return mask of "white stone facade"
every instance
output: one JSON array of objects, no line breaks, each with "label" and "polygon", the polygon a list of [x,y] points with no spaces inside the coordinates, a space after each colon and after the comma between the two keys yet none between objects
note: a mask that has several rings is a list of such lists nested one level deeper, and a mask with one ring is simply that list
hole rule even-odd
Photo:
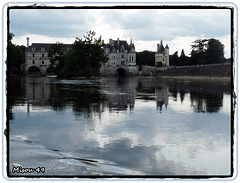
[{"label": "white stone facade", "polygon": [[124,69],[128,75],[129,75],[133,74],[134,75],[138,73],[138,68],[136,65],[136,55],[134,43],[131,42],[129,45],[126,40],[118,40],[120,39],[114,40],[110,39],[108,44],[104,47],[104,52],[108,57],[108,61],[104,64],[102,65],[101,69],[101,73],[104,75],[117,75],[118,69]]},{"label": "white stone facade", "polygon": [[165,49],[162,42],[162,40],[160,44],[161,45],[157,44],[157,52],[155,54],[155,67],[168,67],[169,65],[169,48],[167,44],[165,47]]},{"label": "white stone facade", "polygon": [[[53,43],[32,43],[31,47],[30,45],[29,47],[29,40],[27,37],[27,47],[25,51],[25,69],[27,76],[30,70],[31,71],[32,69],[36,71],[38,70],[42,76],[46,75],[47,68],[49,67],[50,63],[50,59],[48,56],[48,52]],[[64,51],[68,51],[66,50],[71,47],[71,44],[64,44]]]},{"label": "white stone facade", "polygon": [[50,64],[50,60],[48,56],[48,51],[50,47],[53,44],[45,44],[37,43],[33,43],[32,45],[26,48],[25,55],[25,70],[27,74],[30,68],[30,67],[34,67],[38,68],[41,74],[44,75],[46,74],[46,71]]}]

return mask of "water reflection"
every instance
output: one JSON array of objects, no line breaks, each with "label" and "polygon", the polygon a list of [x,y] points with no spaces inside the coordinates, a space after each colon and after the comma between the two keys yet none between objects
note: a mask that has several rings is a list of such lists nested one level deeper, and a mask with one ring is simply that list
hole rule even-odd
[{"label": "water reflection", "polygon": [[[107,174],[118,174],[120,170],[125,174],[160,175],[230,175],[230,141],[231,137],[230,104],[230,82],[220,81],[183,80],[144,78],[105,78],[97,80],[61,80],[53,78],[23,78],[10,80],[8,84],[8,105],[10,120],[10,136],[23,136],[27,139],[31,139],[32,143],[41,145],[57,154],[59,161],[55,161],[56,165],[63,166],[73,164],[77,167],[71,174],[80,175],[77,166],[84,166],[82,160],[86,159],[93,164],[88,164],[92,173]],[[14,160],[18,159],[20,164],[28,165],[28,161],[21,159],[20,154]],[[118,172],[113,172],[113,167],[119,167]],[[112,172],[104,172],[110,168]],[[29,154],[28,160],[34,155]],[[17,151],[13,146],[12,151]],[[48,161],[43,157],[42,161]],[[51,173],[56,174],[57,170]],[[63,175],[68,173],[63,171]],[[89,170],[86,174],[90,174]]]},{"label": "water reflection", "polygon": [[153,78],[144,79],[132,78],[125,79],[121,78],[115,79],[108,79],[83,81],[71,80],[58,80],[51,78],[26,78],[21,80],[19,79],[10,80],[9,85],[9,94],[8,103],[10,108],[14,105],[21,105],[27,102],[27,110],[29,113],[29,106],[36,107],[46,107],[50,106],[53,110],[59,111],[64,110],[67,106],[71,105],[76,116],[86,115],[93,112],[100,113],[106,109],[110,111],[117,111],[134,110],[135,100],[140,99],[146,101],[156,101],[156,108],[161,111],[163,107],[167,108],[169,104],[169,97],[173,98],[174,101],[177,101],[179,96],[181,103],[184,103],[184,98],[186,94],[190,94],[191,107],[194,112],[218,112],[223,105],[223,93],[230,93],[230,82],[204,81],[190,81],[160,80],[156,80]]}]

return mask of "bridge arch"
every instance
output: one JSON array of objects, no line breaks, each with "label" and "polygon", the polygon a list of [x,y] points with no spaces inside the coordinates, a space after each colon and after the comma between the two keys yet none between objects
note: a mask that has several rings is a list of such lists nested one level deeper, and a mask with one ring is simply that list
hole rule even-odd
[{"label": "bridge arch", "polygon": [[123,68],[118,68],[116,71],[116,75],[120,77],[126,77],[127,75],[127,71]]},{"label": "bridge arch", "polygon": [[41,74],[40,69],[39,67],[35,66],[30,66],[28,69],[28,75],[40,75]]}]

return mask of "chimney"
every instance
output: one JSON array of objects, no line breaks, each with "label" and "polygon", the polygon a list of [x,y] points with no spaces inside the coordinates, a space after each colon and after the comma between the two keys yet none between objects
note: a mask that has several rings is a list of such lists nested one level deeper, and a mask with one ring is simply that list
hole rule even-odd
[{"label": "chimney", "polygon": [[27,48],[29,48],[29,37],[27,37]]}]

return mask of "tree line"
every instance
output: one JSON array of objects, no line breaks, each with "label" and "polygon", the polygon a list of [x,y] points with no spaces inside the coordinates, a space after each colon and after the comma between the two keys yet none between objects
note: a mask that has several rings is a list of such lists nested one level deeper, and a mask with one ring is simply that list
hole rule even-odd
[{"label": "tree line", "polygon": [[21,70],[21,66],[24,62],[25,64],[25,51],[26,47],[25,46],[21,46],[13,44],[12,41],[12,40],[15,35],[13,33],[9,33],[7,39],[8,43],[7,48],[7,73],[10,73],[15,75],[19,75]]},{"label": "tree line", "polygon": [[[192,65],[213,64],[222,63],[227,60],[224,56],[224,45],[218,40],[212,38],[210,39],[199,39],[195,40],[191,46],[191,50],[190,56],[186,56],[183,48],[179,57],[178,55],[178,51],[177,51],[172,55],[169,56],[169,65],[172,66],[183,66]],[[137,52],[137,65],[144,65],[155,66],[155,52],[145,50],[145,51],[141,52]]]}]

